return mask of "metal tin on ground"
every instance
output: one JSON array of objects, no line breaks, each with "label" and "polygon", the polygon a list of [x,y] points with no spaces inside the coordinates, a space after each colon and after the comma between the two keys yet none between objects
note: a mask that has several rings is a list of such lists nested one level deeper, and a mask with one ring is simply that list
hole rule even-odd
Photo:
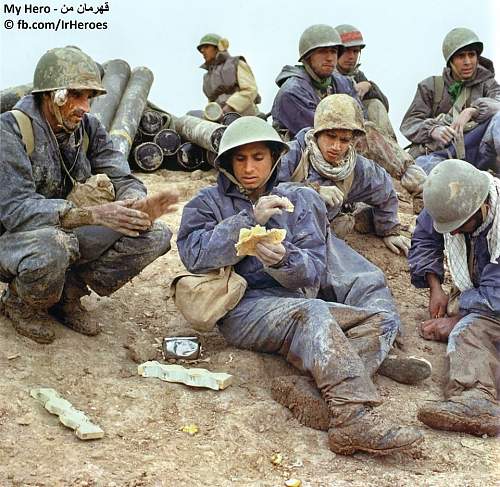
[{"label": "metal tin on ground", "polygon": [[162,346],[163,354],[165,359],[175,359],[194,360],[199,358],[201,354],[201,345],[198,337],[164,337]]}]

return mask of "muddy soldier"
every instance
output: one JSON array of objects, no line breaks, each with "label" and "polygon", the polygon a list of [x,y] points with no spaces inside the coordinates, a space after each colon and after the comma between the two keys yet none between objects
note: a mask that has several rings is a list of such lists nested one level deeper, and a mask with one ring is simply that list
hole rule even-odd
[{"label": "muddy soldier", "polygon": [[[429,309],[430,319],[422,323],[420,333],[427,340],[447,341],[447,357],[448,373],[444,391],[446,400],[431,402],[419,410],[418,419],[433,428],[482,435],[497,436],[500,432],[500,406],[499,402],[500,368],[500,181],[487,172],[480,171],[467,162],[453,159],[442,162],[432,170],[424,186],[423,196],[425,209],[418,218],[409,257],[412,282],[416,287],[430,287]],[[452,291],[448,296],[442,288],[444,276],[444,255],[447,255],[447,261],[453,283]]]},{"label": "muddy soldier", "polygon": [[[336,66],[338,53],[342,53],[344,48],[340,37],[336,30],[327,25],[320,24],[311,26],[304,31],[299,42],[299,66],[285,66],[275,81],[280,88],[273,103],[272,112],[273,122],[276,128],[292,138],[302,129],[313,126],[315,109],[321,100],[330,94],[346,94],[351,96],[362,106],[354,85],[350,78],[334,71]],[[365,125],[366,134],[358,140],[358,150],[368,158],[373,160],[387,171],[391,176],[401,180],[402,185],[412,194],[419,194],[426,174],[415,165],[413,159],[390,137],[385,135],[371,123]]]},{"label": "muddy soldier", "polygon": [[448,33],[443,41],[442,50],[446,64],[441,76],[431,76],[419,83],[412,103],[404,117],[401,126],[401,131],[412,143],[410,151],[416,159],[416,163],[428,173],[434,167],[442,161],[451,157],[458,157],[468,161],[481,170],[493,169],[496,173],[500,173],[500,86],[494,78],[494,69],[491,61],[481,56],[483,44],[474,32],[466,28],[455,28]]},{"label": "muddy soldier", "polygon": [[336,69],[340,73],[351,78],[354,84],[355,89],[365,108],[367,113],[367,119],[375,124],[380,131],[396,140],[396,136],[388,115],[389,103],[387,98],[375,82],[368,79],[363,72],[359,69],[361,52],[366,46],[361,32],[354,26],[347,24],[342,24],[335,27],[335,30],[339,33],[343,46],[338,58]]},{"label": "muddy soldier", "polygon": [[[374,414],[373,407],[382,401],[371,378],[385,358],[398,330],[399,319],[380,270],[330,234],[325,205],[317,193],[309,188],[291,184],[275,185],[280,156],[287,148],[273,128],[258,117],[243,117],[232,123],[223,135],[216,164],[220,171],[217,185],[203,190],[185,206],[177,240],[181,260],[190,272],[202,273],[230,266],[247,281],[247,289],[241,301],[219,321],[219,329],[228,342],[238,347],[263,352],[280,354],[301,371],[310,373],[328,405],[329,447],[337,453],[352,454],[358,450],[381,454],[407,449],[421,440],[421,434],[414,429],[395,425]],[[280,243],[258,243],[255,256],[238,257],[235,248],[241,229],[253,227],[257,224],[286,230],[285,240]],[[277,387],[281,392],[275,396],[306,424],[314,410],[304,409],[303,415],[288,402],[289,388],[296,385],[285,380]],[[320,289],[338,302],[308,298]],[[286,204],[282,197],[287,197],[294,206],[293,212],[283,212]],[[363,279],[349,271],[352,265],[362,273]],[[307,398],[301,403],[307,405]]]},{"label": "muddy soldier", "polygon": [[148,199],[143,183],[133,176],[123,155],[114,149],[111,140],[98,120],[88,114],[91,97],[104,93],[98,69],[92,59],[76,47],[54,48],[44,54],[39,61],[34,74],[33,94],[24,97],[16,105],[14,110],[1,115],[0,232],[0,280],[9,284],[1,297],[0,310],[12,323],[17,332],[41,343],[49,343],[55,339],[54,325],[57,321],[80,333],[93,336],[99,332],[97,320],[87,315],[79,299],[90,293],[89,288],[103,296],[110,295],[170,248],[171,231],[161,222],[152,223],[176,200],[176,195],[166,191]]},{"label": "muddy soldier", "polygon": [[203,78],[203,91],[209,102],[216,102],[221,108],[223,113],[236,112],[242,115],[254,115],[258,114],[257,104],[261,102],[255,78],[250,67],[243,56],[231,56],[227,50],[229,46],[229,41],[216,34],[206,34],[201,39],[197,48],[202,55],[205,61],[200,67],[206,71]]}]

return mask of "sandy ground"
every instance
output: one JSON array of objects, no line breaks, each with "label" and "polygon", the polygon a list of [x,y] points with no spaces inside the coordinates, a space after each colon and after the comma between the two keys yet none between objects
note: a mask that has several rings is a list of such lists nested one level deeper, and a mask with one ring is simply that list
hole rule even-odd
[{"label": "sandy ground", "polygon": [[[326,434],[301,426],[286,409],[271,399],[270,388],[273,377],[295,373],[280,357],[238,350],[227,345],[217,331],[201,336],[204,350],[203,361],[194,365],[235,375],[234,384],[224,391],[199,390],[138,376],[136,363],[131,360],[129,346],[142,356],[157,353],[162,337],[196,334],[166,299],[170,278],[182,268],[174,245],[169,253],[152,264],[140,275],[110,298],[88,297],[85,303],[90,312],[98,316],[104,331],[95,338],[81,336],[61,326],[57,331],[57,339],[52,345],[40,345],[17,335],[4,317],[0,320],[0,486],[128,486],[283,486],[286,479],[299,478],[304,486],[430,486],[500,486],[500,445],[496,439],[433,431],[418,422],[415,411],[426,400],[439,398],[444,370],[445,345],[423,341],[416,334],[416,324],[426,317],[427,293],[411,288],[406,259],[392,255],[378,238],[356,234],[347,238],[353,246],[385,271],[402,314],[407,352],[429,359],[434,367],[433,376],[419,386],[404,386],[378,375],[375,380],[385,401],[379,410],[406,425],[422,426],[426,441],[410,453],[378,458],[363,454],[346,457],[329,452]],[[30,388],[43,386],[55,388],[76,407],[84,411],[106,431],[104,439],[85,442],[81,441],[29,396]],[[190,174],[163,170],[152,174],[140,175],[152,192],[172,183],[180,189],[184,203],[202,187],[215,181],[212,173]],[[408,203],[401,202],[402,222],[411,226],[413,220]],[[175,230],[179,227],[180,210],[163,218]],[[181,431],[182,427],[194,423],[200,430],[193,436]],[[281,465],[274,465],[270,460],[275,452],[283,456]]]}]

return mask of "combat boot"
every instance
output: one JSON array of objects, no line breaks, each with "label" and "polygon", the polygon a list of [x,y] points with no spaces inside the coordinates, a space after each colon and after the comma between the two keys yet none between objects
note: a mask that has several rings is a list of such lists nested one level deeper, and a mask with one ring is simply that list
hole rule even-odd
[{"label": "combat boot", "polygon": [[369,406],[358,404],[357,405],[333,406],[330,410],[332,418],[328,432],[329,448],[336,453],[344,455],[353,455],[357,450],[377,455],[384,455],[407,450],[420,443],[423,439],[422,433],[415,428],[398,426],[381,417]]},{"label": "combat boot", "polygon": [[86,295],[90,295],[90,291],[84,282],[80,280],[77,276],[72,273],[68,273],[66,279],[60,301],[50,309],[50,313],[63,325],[77,332],[85,335],[94,336],[100,332],[100,328],[97,322],[89,316],[87,311],[81,303],[81,298]]},{"label": "combat boot", "polygon": [[463,395],[461,396],[455,396],[446,401],[430,401],[424,406],[419,409],[417,417],[422,422],[428,426],[435,429],[467,433],[478,436],[486,435],[494,437],[500,435],[500,405],[492,400],[489,400],[486,396],[480,397],[470,397]]},{"label": "combat boot", "polygon": [[430,377],[432,373],[432,366],[430,362],[422,358],[411,356],[400,356],[390,354],[386,358],[379,368],[377,372],[381,375],[388,377],[400,383],[412,385],[420,382]]},{"label": "combat boot", "polygon": [[4,290],[0,299],[0,313],[9,318],[14,328],[19,334],[27,337],[41,344],[47,344],[53,342],[55,338],[55,334],[53,328],[55,322],[46,310],[32,307],[22,301],[18,296],[13,285],[11,283],[8,288]]}]

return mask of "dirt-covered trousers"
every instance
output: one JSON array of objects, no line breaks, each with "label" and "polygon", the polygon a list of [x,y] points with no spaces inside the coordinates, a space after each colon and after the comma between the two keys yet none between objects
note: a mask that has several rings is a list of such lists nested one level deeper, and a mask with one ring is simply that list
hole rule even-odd
[{"label": "dirt-covered trousers", "polygon": [[477,390],[486,393],[494,399],[499,400],[500,374],[500,318],[489,317],[475,313],[471,313],[462,318],[454,328],[449,337],[447,351],[448,378],[444,392],[446,398]]},{"label": "dirt-covered trousers", "polygon": [[383,134],[396,140],[396,136],[394,130],[390,121],[389,116],[387,110],[384,105],[380,100],[376,98],[362,100],[362,102],[367,111],[368,119],[369,121],[374,123],[377,127]]},{"label": "dirt-covered trousers", "polygon": [[65,232],[56,228],[48,227],[31,231],[3,234],[0,238],[0,281],[13,283],[20,298],[30,305],[41,308],[48,308],[59,301],[64,285],[66,273],[70,271],[75,273],[92,289],[100,295],[110,295],[139,273],[149,264],[169,250],[172,233],[163,222],[156,222],[151,229],[137,237],[127,237],[104,227],[96,226],[82,227],[72,232]]}]

